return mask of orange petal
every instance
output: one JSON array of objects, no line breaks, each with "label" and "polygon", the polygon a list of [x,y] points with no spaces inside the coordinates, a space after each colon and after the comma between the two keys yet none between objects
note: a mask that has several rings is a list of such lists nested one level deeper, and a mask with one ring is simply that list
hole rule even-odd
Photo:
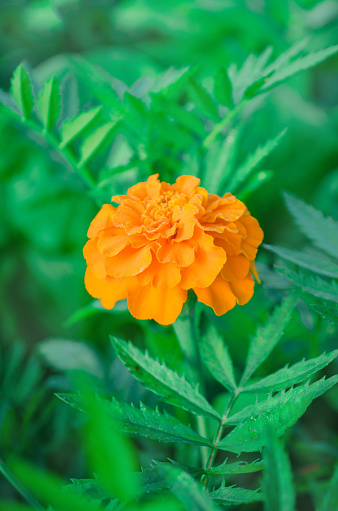
[{"label": "orange petal", "polygon": [[176,182],[173,186],[174,191],[178,191],[179,192],[184,193],[188,196],[190,196],[193,192],[195,188],[199,186],[201,180],[193,176],[184,175],[177,178]]},{"label": "orange petal", "polygon": [[109,204],[104,204],[101,209],[92,221],[88,230],[87,235],[90,239],[96,236],[105,226],[107,218],[115,214],[116,208]]},{"label": "orange petal", "polygon": [[170,262],[180,267],[186,267],[192,264],[194,260],[195,256],[195,249],[194,244],[190,242],[190,240],[177,243],[167,240],[163,240],[162,244],[158,249],[156,255],[159,262],[164,263]]},{"label": "orange petal", "polygon": [[147,189],[147,195],[150,197],[156,197],[159,195],[161,188],[161,184],[159,180],[158,179],[159,174],[155,174],[148,177],[146,185]]},{"label": "orange petal", "polygon": [[262,243],[264,235],[263,231],[260,226],[257,220],[250,215],[245,217],[241,218],[241,222],[244,226],[247,232],[247,237],[245,241],[249,244],[256,248]]},{"label": "orange petal", "polygon": [[255,262],[254,261],[250,261],[250,270],[252,274],[255,278],[258,283],[261,284],[261,283],[258,272],[255,266]]},{"label": "orange petal", "polygon": [[178,285],[181,279],[181,269],[174,264],[170,263],[159,263],[156,258],[153,258],[151,265],[145,270],[137,276],[137,280],[142,287],[151,283],[156,287],[165,286],[172,288]]},{"label": "orange petal", "polygon": [[214,281],[209,287],[205,288],[194,288],[194,291],[197,297],[198,301],[203,303],[210,307],[212,307],[216,315],[219,316],[224,314],[231,309],[236,305],[236,297],[233,292],[230,286],[230,283],[224,280],[221,275],[218,275]]},{"label": "orange petal", "polygon": [[254,279],[250,273],[245,279],[233,281],[229,283],[233,292],[237,299],[237,304],[243,305],[247,303],[251,298],[253,294],[254,290]]},{"label": "orange petal", "polygon": [[182,271],[181,287],[185,289],[189,289],[197,287],[204,288],[210,285],[215,279],[221,270],[226,260],[226,252],[220,247],[215,246],[213,237],[201,231],[197,234],[199,247],[195,255],[195,259],[193,263]]},{"label": "orange petal", "polygon": [[153,319],[163,325],[167,325],[171,324],[176,320],[180,313],[183,305],[187,298],[187,291],[182,290],[179,285],[170,289],[165,286],[155,287],[151,284],[147,284],[149,285],[140,287],[128,293],[128,307],[131,313],[135,318],[144,320],[149,319]]},{"label": "orange petal", "polygon": [[85,285],[89,294],[95,298],[99,298],[104,308],[110,309],[114,307],[116,301],[127,298],[128,290],[135,288],[136,279],[132,278],[126,279],[117,279],[107,276],[103,279],[98,279],[88,267],[85,276]]},{"label": "orange petal", "polygon": [[87,242],[83,249],[83,254],[86,260],[87,264],[91,269],[97,278],[102,279],[107,275],[104,264],[105,260],[105,256],[100,253],[97,246],[97,239],[93,239],[88,241]]},{"label": "orange petal", "polygon": [[198,212],[198,208],[191,204],[184,204],[183,208],[179,208],[180,210],[180,218],[178,222],[178,227],[177,234],[174,240],[176,242],[180,242],[192,238],[194,233],[194,229],[197,222],[195,216]]},{"label": "orange petal", "polygon": [[123,229],[116,228],[114,229],[105,229],[101,234],[98,240],[98,248],[102,254],[107,255],[111,257],[117,254],[132,242],[132,237],[125,234]]},{"label": "orange petal", "polygon": [[115,278],[132,277],[144,271],[150,264],[152,260],[152,244],[149,244],[144,247],[139,249],[134,249],[129,246],[124,249],[118,254],[113,257],[106,257],[105,266],[107,274]]},{"label": "orange petal", "polygon": [[246,257],[242,255],[238,255],[233,257],[229,256],[226,262],[222,269],[222,275],[224,279],[228,281],[235,280],[239,280],[244,278],[248,275],[250,268],[250,261]]}]

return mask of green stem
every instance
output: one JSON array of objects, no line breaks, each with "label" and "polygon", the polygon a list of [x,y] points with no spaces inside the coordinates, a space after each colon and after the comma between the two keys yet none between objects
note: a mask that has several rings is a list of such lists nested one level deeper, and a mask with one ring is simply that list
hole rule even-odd
[{"label": "green stem", "polygon": [[205,139],[203,143],[204,148],[208,149],[212,143],[218,135],[233,119],[244,107],[248,103],[248,99],[244,98],[233,110],[229,111],[225,117],[221,121],[215,125],[213,129]]},{"label": "green stem", "polygon": [[28,491],[9,469],[5,463],[0,459],[0,471],[3,475],[8,481],[21,495],[26,501],[29,504],[35,509],[39,510],[43,510],[45,509]]}]

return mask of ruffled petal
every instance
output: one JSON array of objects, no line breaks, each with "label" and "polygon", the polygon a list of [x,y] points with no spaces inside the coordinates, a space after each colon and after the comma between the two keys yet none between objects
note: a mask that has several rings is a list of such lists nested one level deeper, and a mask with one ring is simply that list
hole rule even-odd
[{"label": "ruffled petal", "polygon": [[116,208],[109,204],[104,204],[101,209],[92,221],[88,230],[87,234],[88,238],[92,238],[96,236],[105,226],[107,218],[114,215]]},{"label": "ruffled petal", "polygon": [[152,258],[152,244],[149,244],[144,247],[136,250],[130,247],[127,247],[114,257],[106,257],[105,264],[106,271],[108,275],[117,278],[132,277],[142,272],[151,264]]},{"label": "ruffled petal", "polygon": [[151,283],[156,287],[165,286],[172,288],[178,285],[181,279],[181,269],[174,264],[170,263],[159,263],[156,258],[153,258],[151,265],[145,270],[137,276],[137,280],[142,287]]},{"label": "ruffled petal", "polygon": [[173,190],[181,193],[185,193],[189,197],[193,192],[195,188],[199,186],[200,182],[200,179],[193,176],[184,175],[177,178],[176,182],[173,186]]},{"label": "ruffled petal", "polygon": [[105,256],[100,253],[97,246],[97,239],[90,239],[86,244],[83,249],[83,254],[86,260],[88,267],[90,267],[95,276],[100,279],[104,278],[107,274],[105,268]]},{"label": "ruffled petal", "polygon": [[250,300],[253,295],[254,289],[254,279],[250,273],[247,277],[241,280],[232,281],[229,283],[233,292],[237,299],[237,303],[240,305],[244,305]]},{"label": "ruffled petal", "polygon": [[235,280],[239,280],[244,278],[248,275],[250,268],[250,261],[246,257],[242,255],[232,257],[228,257],[226,262],[222,269],[222,275],[224,279],[228,281]]},{"label": "ruffled petal", "polygon": [[173,288],[168,288],[164,286],[159,287],[155,287],[151,284],[147,284],[149,285],[140,287],[128,293],[128,307],[131,313],[135,318],[143,320],[153,319],[162,325],[167,325],[171,324],[176,320],[180,313],[183,305],[187,298],[187,291],[182,290],[179,285]]},{"label": "ruffled petal", "polygon": [[128,290],[135,289],[136,282],[136,278],[121,279],[117,279],[107,276],[103,279],[98,279],[91,270],[90,268],[87,268],[85,276],[85,286],[89,294],[95,298],[99,298],[103,307],[107,309],[112,309],[115,305],[116,301],[127,298]]},{"label": "ruffled petal", "polygon": [[185,241],[178,243],[163,240],[163,242],[157,251],[156,256],[159,262],[164,263],[172,263],[180,267],[185,267],[189,266],[194,262],[195,256],[195,248],[194,244],[189,241]]},{"label": "ruffled petal", "polygon": [[217,316],[223,315],[231,309],[236,306],[236,297],[233,292],[230,286],[230,283],[224,280],[221,275],[218,275],[214,281],[209,287],[205,288],[194,288],[194,291],[197,297],[198,301],[203,303],[208,306],[212,308]]}]

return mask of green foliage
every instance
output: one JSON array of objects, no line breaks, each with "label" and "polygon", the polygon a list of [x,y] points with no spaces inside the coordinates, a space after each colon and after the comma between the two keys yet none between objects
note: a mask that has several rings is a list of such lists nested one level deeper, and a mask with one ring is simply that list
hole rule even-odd
[{"label": "green foliage", "polygon": [[220,68],[215,77],[214,88],[214,93],[219,102],[229,108],[233,107],[232,90],[232,85],[227,72],[224,68]]},{"label": "green foliage", "polygon": [[61,111],[60,93],[58,84],[54,76],[45,83],[45,84],[39,95],[38,100],[38,105],[41,117],[44,125],[47,131],[50,131],[56,122],[59,118]]},{"label": "green foliage", "polygon": [[262,500],[262,494],[257,490],[248,490],[243,488],[222,486],[217,490],[213,491],[210,495],[211,498],[215,500],[219,503],[223,505],[240,504],[245,504],[253,502],[258,502]]},{"label": "green foliage", "polygon": [[324,280],[317,276],[313,276],[311,273],[302,271],[303,270],[294,271],[288,267],[282,267],[276,266],[277,271],[288,279],[296,285],[301,287],[304,291],[310,294],[322,299],[327,300],[338,303],[338,283],[334,281],[328,281]]},{"label": "green foliage", "polygon": [[333,307],[325,304],[313,304],[311,307],[325,319],[331,323],[336,326],[338,326],[338,309],[337,307]]},{"label": "green foliage", "polygon": [[31,85],[29,76],[26,70],[21,63],[16,69],[13,74],[11,82],[11,93],[14,100],[18,106],[22,114],[24,119],[28,119],[32,111],[34,104],[34,98]]},{"label": "green foliage", "polygon": [[334,473],[330,482],[330,486],[323,496],[322,503],[319,507],[317,511],[329,511],[337,508],[338,504],[338,467],[336,467]]},{"label": "green foliage", "polygon": [[295,505],[295,497],[290,462],[280,442],[274,435],[273,430],[268,428],[266,446],[263,451],[264,465],[263,488],[265,497],[264,500],[264,509],[267,511],[294,511]]}]

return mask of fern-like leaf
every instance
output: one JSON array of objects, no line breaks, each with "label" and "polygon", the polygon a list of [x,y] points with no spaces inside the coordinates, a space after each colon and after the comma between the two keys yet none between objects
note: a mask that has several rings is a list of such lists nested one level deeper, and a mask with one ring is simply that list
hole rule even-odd
[{"label": "fern-like leaf", "polygon": [[229,108],[233,108],[232,89],[232,85],[229,77],[227,72],[224,68],[220,68],[215,77],[214,86],[214,93],[219,102],[225,106]]},{"label": "fern-like leaf", "polygon": [[210,497],[214,500],[219,501],[217,502],[224,505],[243,504],[261,501],[263,500],[263,494],[258,490],[250,490],[233,486],[226,486],[222,485],[219,489],[214,491],[210,493]]},{"label": "fern-like leaf", "polygon": [[15,70],[12,77],[11,82],[11,94],[14,100],[20,109],[23,115],[23,119],[28,119],[31,113],[34,106],[34,97],[32,92],[32,88],[29,76],[26,70],[21,63]]},{"label": "fern-like leaf", "polygon": [[333,307],[324,303],[322,304],[311,304],[312,308],[326,320],[333,324],[334,326],[338,327],[338,307]]},{"label": "fern-like leaf", "polygon": [[197,388],[195,388],[182,377],[162,363],[157,360],[150,357],[147,352],[143,353],[131,343],[127,343],[117,338],[111,337],[111,341],[118,356],[134,377],[146,387],[158,395],[164,398],[164,400],[174,405],[187,410],[193,413],[209,416],[219,420],[220,416],[199,392]]},{"label": "fern-like leaf", "polygon": [[293,283],[302,288],[304,292],[311,294],[319,298],[337,303],[338,303],[338,286],[337,282],[333,280],[329,281],[324,280],[317,276],[313,276],[311,273],[298,270],[299,271],[294,271],[287,267],[283,267],[275,266],[276,270],[282,275],[284,276]]},{"label": "fern-like leaf", "polygon": [[64,147],[72,142],[83,134],[87,128],[91,127],[97,119],[102,111],[102,107],[96,107],[84,112],[83,112],[78,115],[71,120],[65,120],[61,127],[60,131],[61,137],[61,142],[60,147]]},{"label": "fern-like leaf", "polygon": [[196,81],[190,77],[189,84],[189,89],[191,97],[197,106],[206,117],[211,119],[217,122],[219,119],[219,117],[216,105],[210,95],[205,89],[205,88]]},{"label": "fern-like leaf", "polygon": [[50,131],[51,129],[59,118],[61,110],[61,99],[59,87],[55,77],[51,77],[45,84],[39,95],[38,100],[38,105],[41,117],[46,131]]}]

